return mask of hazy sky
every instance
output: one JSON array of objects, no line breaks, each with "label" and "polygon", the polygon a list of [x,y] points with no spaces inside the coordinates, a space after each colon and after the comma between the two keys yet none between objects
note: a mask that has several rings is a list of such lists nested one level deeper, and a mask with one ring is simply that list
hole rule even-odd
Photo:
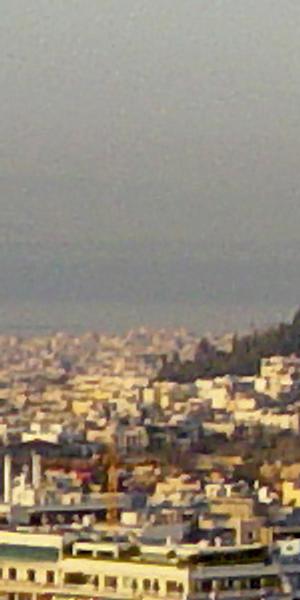
[{"label": "hazy sky", "polygon": [[123,329],[142,323],[154,325],[186,325],[198,331],[238,328],[253,322],[258,324],[289,316],[300,301],[300,1],[292,0],[0,0],[0,8],[0,329],[69,328]]}]

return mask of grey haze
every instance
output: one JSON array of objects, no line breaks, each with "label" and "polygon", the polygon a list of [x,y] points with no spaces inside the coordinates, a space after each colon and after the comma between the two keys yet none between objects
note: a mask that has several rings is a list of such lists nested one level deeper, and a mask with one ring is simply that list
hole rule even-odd
[{"label": "grey haze", "polygon": [[300,235],[300,174],[300,2],[296,0],[50,0],[1,0],[0,39],[0,331],[36,331],[61,328],[77,329],[125,329],[142,323],[158,326],[186,325],[198,331],[237,328],[287,317],[300,300]]}]

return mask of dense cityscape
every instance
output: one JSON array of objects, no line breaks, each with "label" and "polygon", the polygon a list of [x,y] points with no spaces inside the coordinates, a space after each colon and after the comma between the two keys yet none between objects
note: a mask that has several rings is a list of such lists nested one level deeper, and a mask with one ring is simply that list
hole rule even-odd
[{"label": "dense cityscape", "polygon": [[[168,599],[284,597],[296,598],[300,592],[300,359],[296,354],[261,357],[258,374],[206,377],[183,383],[162,379],[163,366],[170,361],[192,361],[206,345],[186,330],[170,331],[141,328],[122,336],[88,333],[77,337],[62,333],[44,337],[24,338],[13,336],[1,336],[0,394],[2,489],[0,544],[0,592],[13,600],[60,598],[163,598]],[[233,335],[210,338],[209,345],[224,354],[232,352]]]}]

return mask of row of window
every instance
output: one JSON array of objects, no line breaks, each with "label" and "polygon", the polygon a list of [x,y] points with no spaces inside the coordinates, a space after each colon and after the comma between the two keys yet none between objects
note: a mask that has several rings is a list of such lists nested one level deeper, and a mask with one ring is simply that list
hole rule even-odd
[{"label": "row of window", "polygon": [[[99,579],[97,575],[93,576],[89,576],[82,573],[65,573],[64,584],[82,585],[89,583],[93,584],[97,588],[99,584]],[[150,592],[159,593],[160,589],[159,579],[150,580],[152,579],[145,578],[142,582],[142,587],[145,592]],[[183,584],[173,580],[166,581],[166,591],[170,594],[183,594]],[[118,586],[118,578],[114,576],[104,576],[104,587],[108,590],[117,590]],[[123,577],[123,586],[128,588],[135,592],[138,588],[138,581],[136,578],[128,577]],[[8,570],[8,579],[15,582],[18,578],[18,572],[16,568],[10,567]],[[48,570],[46,573],[46,584],[54,584],[55,580],[55,571]],[[28,569],[26,574],[28,582],[36,582],[36,571],[33,569]],[[0,579],[3,579],[3,569],[0,568]]]},{"label": "row of window", "polygon": [[[160,585],[158,579],[150,580],[152,579],[145,578],[142,582],[142,587],[144,592],[151,591],[157,593],[160,591]],[[166,589],[167,593],[172,594],[182,594],[184,590],[183,584],[176,581],[170,580],[166,582]],[[118,584],[118,578],[113,576],[104,576],[104,586],[106,589],[117,590]],[[138,583],[137,579],[129,577],[123,578],[123,583],[124,587],[131,588],[135,592],[138,588]]]},{"label": "row of window", "polygon": [[[84,585],[88,584],[92,585],[97,589],[99,585],[99,577],[96,575],[87,575],[81,572],[74,572],[70,573],[66,573],[64,577],[64,583],[68,585]],[[160,591],[159,579],[150,580],[152,579],[144,578],[141,583],[143,591],[157,593]],[[183,594],[183,584],[173,580],[166,581],[166,591],[170,594]],[[119,578],[115,576],[104,576],[104,588],[108,590],[116,591],[120,582]],[[122,586],[134,592],[138,590],[139,584],[137,578],[127,577],[122,578]]]},{"label": "row of window", "polygon": [[232,578],[220,579],[213,582],[211,579],[207,580],[195,580],[193,583],[193,592],[202,592],[209,593],[215,586],[219,591],[240,590],[257,590],[263,588],[280,588],[280,579],[275,574],[275,576],[238,578]]},{"label": "row of window", "polygon": [[[16,581],[18,578],[18,573],[16,568],[12,567],[8,569],[8,579],[12,581]],[[53,584],[55,581],[55,575],[54,571],[50,570],[46,572],[46,582],[49,584]],[[27,572],[27,581],[31,582],[35,582],[36,580],[36,571],[33,569],[28,569]],[[0,579],[3,579],[3,570],[4,569],[0,568]]]}]

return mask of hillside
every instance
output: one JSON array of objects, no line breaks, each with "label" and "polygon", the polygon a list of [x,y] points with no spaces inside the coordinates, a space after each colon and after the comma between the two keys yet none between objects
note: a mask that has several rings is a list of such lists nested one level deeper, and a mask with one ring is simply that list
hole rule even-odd
[{"label": "hillside", "polygon": [[300,308],[296,313],[291,323],[281,323],[264,331],[246,335],[239,337],[235,335],[231,352],[218,351],[205,337],[200,341],[193,361],[181,362],[178,355],[174,355],[171,360],[164,359],[162,367],[158,375],[158,380],[169,380],[183,383],[193,381],[198,378],[209,378],[227,374],[238,375],[253,375],[258,373],[260,359],[273,355],[289,355],[294,353],[300,356]]}]

